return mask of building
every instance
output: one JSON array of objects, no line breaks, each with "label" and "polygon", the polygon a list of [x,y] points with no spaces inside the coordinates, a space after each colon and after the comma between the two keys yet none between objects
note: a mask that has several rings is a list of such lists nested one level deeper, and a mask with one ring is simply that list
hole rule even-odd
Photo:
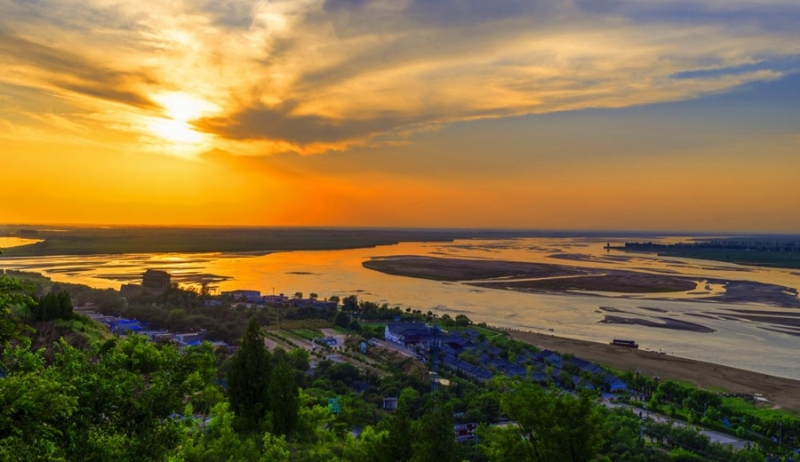
[{"label": "building", "polygon": [[384,410],[389,411],[394,411],[397,409],[398,403],[398,398],[394,397],[385,397],[383,401],[383,406]]},{"label": "building", "polygon": [[320,311],[327,310],[335,310],[339,307],[337,302],[323,301],[311,298],[293,298],[288,300],[289,304],[295,307],[302,308],[312,308]]},{"label": "building", "polygon": [[201,344],[203,340],[204,334],[203,332],[195,332],[193,333],[187,333],[175,334],[173,337],[176,342],[181,346],[196,346]]},{"label": "building", "polygon": [[232,297],[234,301],[242,301],[250,303],[259,303],[263,301],[260,291],[252,290],[236,290],[232,291],[225,291],[221,292],[221,296]]},{"label": "building", "polygon": [[606,389],[610,392],[614,393],[619,392],[624,392],[628,389],[626,383],[619,378],[614,375],[609,373],[604,377],[603,384]]},{"label": "building", "polygon": [[385,340],[407,347],[423,343],[433,335],[433,328],[423,323],[388,323],[385,328]]},{"label": "building", "polygon": [[288,298],[283,293],[279,295],[267,295],[263,296],[262,301],[267,304],[283,304],[287,302]]},{"label": "building", "polygon": [[171,286],[171,275],[165,271],[148,269],[142,276],[142,287],[149,292],[158,295],[169,289]]},{"label": "building", "polygon": [[157,342],[172,340],[173,334],[165,330],[140,330],[136,334],[147,336],[150,341]]},{"label": "building", "polygon": [[171,287],[171,277],[169,273],[159,270],[147,270],[142,276],[142,284],[123,284],[120,289],[121,295],[125,297],[135,296],[145,292],[155,295],[160,295],[165,291]]}]

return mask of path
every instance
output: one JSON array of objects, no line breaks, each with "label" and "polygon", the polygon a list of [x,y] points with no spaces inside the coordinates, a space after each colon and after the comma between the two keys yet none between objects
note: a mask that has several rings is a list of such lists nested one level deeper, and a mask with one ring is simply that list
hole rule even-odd
[{"label": "path", "polygon": [[690,425],[688,423],[678,420],[676,420],[664,415],[651,412],[644,409],[624,404],[610,403],[604,399],[603,405],[610,408],[622,407],[631,409],[637,415],[643,416],[643,418],[652,420],[658,423],[670,423],[685,428],[701,428],[700,434],[707,436],[713,443],[717,443],[725,445],[730,445],[737,449],[743,449],[748,443],[748,441],[737,438],[727,434]]}]

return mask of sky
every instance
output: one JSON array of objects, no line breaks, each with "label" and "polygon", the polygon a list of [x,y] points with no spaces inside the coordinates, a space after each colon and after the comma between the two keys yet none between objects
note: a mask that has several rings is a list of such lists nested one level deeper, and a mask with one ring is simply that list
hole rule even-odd
[{"label": "sky", "polygon": [[795,0],[261,0],[0,0],[0,222],[90,224],[444,227],[800,233],[800,3]]}]

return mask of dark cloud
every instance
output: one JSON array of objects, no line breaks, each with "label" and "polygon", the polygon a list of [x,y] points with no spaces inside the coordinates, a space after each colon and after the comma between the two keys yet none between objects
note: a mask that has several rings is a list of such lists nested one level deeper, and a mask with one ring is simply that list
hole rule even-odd
[{"label": "dark cloud", "polygon": [[65,90],[93,97],[144,108],[153,108],[158,106],[146,97],[130,89],[132,83],[137,81],[152,83],[152,79],[144,74],[135,74],[116,71],[91,62],[75,54],[31,41],[27,39],[0,32],[0,62],[27,65],[45,72],[46,83]]},{"label": "dark cloud", "polygon": [[197,121],[194,125],[200,130],[230,139],[239,140],[250,140],[257,139],[278,140],[303,145],[314,143],[333,143],[357,139],[421,122],[421,120],[392,114],[388,114],[363,120],[339,120],[313,115],[291,115],[292,104],[277,109],[260,106],[249,107],[223,118],[210,118]]},{"label": "dark cloud", "polygon": [[190,4],[195,6],[201,12],[208,13],[212,20],[216,25],[232,28],[246,28],[251,25],[254,17],[253,11],[255,6],[259,3],[258,0],[208,0],[197,2],[190,2]]}]

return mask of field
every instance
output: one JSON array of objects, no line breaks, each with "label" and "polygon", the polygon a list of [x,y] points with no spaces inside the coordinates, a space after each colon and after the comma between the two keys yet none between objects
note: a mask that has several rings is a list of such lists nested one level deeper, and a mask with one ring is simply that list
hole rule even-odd
[{"label": "field", "polygon": [[683,358],[659,354],[652,352],[613,346],[599,343],[528,332],[508,331],[512,338],[530,343],[540,348],[573,354],[581,358],[624,371],[634,371],[638,368],[649,377],[657,372],[660,378],[690,383],[705,389],[719,389],[734,393],[760,394],[769,401],[767,409],[782,409],[800,414],[800,381],[789,379]]}]

